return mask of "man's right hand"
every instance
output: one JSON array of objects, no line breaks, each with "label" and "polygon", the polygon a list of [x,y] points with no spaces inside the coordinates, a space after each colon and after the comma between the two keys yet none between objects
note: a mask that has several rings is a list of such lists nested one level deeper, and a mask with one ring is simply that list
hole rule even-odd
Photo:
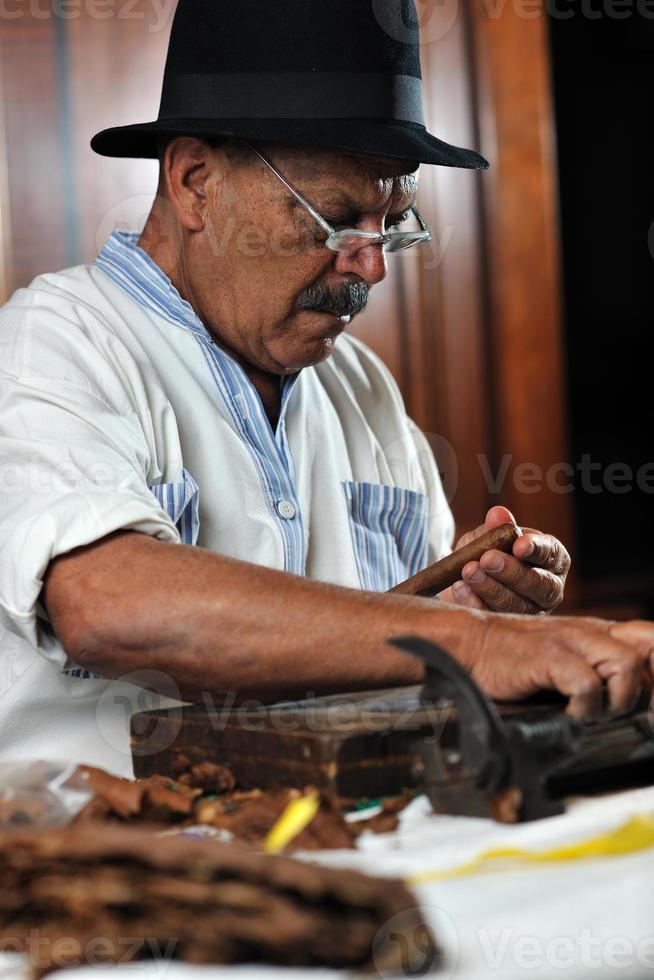
[{"label": "man's right hand", "polygon": [[654,663],[654,623],[639,621],[619,623],[588,617],[529,617],[486,614],[476,643],[461,658],[477,682],[490,697],[499,700],[522,700],[543,689],[555,690],[568,698],[568,714],[589,720],[596,718],[605,710],[618,715],[633,708],[643,687],[650,687]]}]

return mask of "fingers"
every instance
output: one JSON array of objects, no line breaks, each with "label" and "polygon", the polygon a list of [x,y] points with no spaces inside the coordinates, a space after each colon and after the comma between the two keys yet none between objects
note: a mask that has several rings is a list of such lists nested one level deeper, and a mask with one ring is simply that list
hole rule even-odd
[{"label": "fingers", "polygon": [[[571,562],[568,552],[556,537],[532,529],[526,529],[522,536],[514,543],[512,556],[508,556],[497,550],[488,551],[479,562],[470,562],[462,571],[462,583],[458,583],[451,594],[451,601],[469,608],[486,609],[500,613],[533,614],[543,611],[548,612],[556,608],[563,600],[566,578]],[[497,506],[488,511],[485,524],[461,538],[456,547],[470,543],[490,529],[515,520],[508,508]]]},{"label": "fingers", "polygon": [[609,630],[610,635],[616,639],[628,645],[640,655],[642,666],[644,683],[650,687],[654,686],[654,623],[642,620],[634,620],[626,622],[612,624]]},{"label": "fingers", "polygon": [[[502,573],[491,575],[487,574],[486,567],[482,562],[470,562],[464,568],[462,573],[465,586],[490,609],[496,612],[523,614],[534,614],[540,611],[540,606],[521,594],[515,589],[514,579],[519,576],[506,576],[508,584],[504,584]],[[491,554],[500,554],[493,551]]]},{"label": "fingers", "polygon": [[654,668],[654,622],[642,620],[631,620],[633,621],[611,623],[608,633],[613,637],[628,645],[637,651],[645,662],[649,662]]},{"label": "fingers", "polygon": [[489,615],[484,621],[483,645],[471,663],[473,676],[490,697],[500,700],[522,700],[541,690],[556,690],[568,699],[568,713],[578,718],[593,719],[599,715],[603,702],[603,680],[591,664],[574,649],[575,631],[555,619]]},{"label": "fingers", "polygon": [[549,611],[555,608],[562,600],[564,592],[564,581],[551,572],[524,564],[514,557],[492,549],[483,555],[479,562],[470,562],[464,568],[462,574],[464,582],[494,611],[533,614],[542,610]]},{"label": "fingers", "polygon": [[[473,673],[491,697],[502,700],[521,700],[541,689],[555,689],[568,698],[568,713],[577,718],[591,720],[596,719],[606,707],[613,714],[623,714],[634,707],[642,687],[642,653],[614,636],[612,632],[616,624],[604,621],[569,617],[562,618],[509,616],[488,616],[484,621],[484,640],[478,657],[473,664]],[[651,642],[652,624],[639,624],[630,628],[643,645]]]},{"label": "fingers", "polygon": [[476,595],[467,584],[462,581],[458,581],[450,588],[439,594],[439,600],[448,602],[468,608],[480,609],[488,611],[488,607],[481,598]]},{"label": "fingers", "polygon": [[576,649],[606,684],[608,705],[612,713],[619,714],[631,710],[635,705],[641,690],[641,677],[642,659],[638,652],[628,645],[614,638],[609,632],[611,628],[608,623],[606,633],[599,630],[591,632],[577,629]]},{"label": "fingers", "polygon": [[556,690],[569,699],[566,713],[580,720],[596,720],[601,713],[603,705],[603,687],[600,675],[582,658],[562,651],[550,656],[544,663],[548,676],[542,686]]},{"label": "fingers", "polygon": [[523,535],[514,543],[513,554],[519,560],[547,570],[558,576],[566,577],[571,565],[571,557],[561,542],[554,536],[530,529],[524,529]]}]

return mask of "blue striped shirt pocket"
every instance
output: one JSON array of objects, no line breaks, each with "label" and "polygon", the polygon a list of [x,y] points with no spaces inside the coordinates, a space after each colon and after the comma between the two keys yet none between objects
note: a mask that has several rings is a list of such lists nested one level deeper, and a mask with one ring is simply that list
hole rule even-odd
[{"label": "blue striped shirt pocket", "polygon": [[182,543],[188,545],[196,545],[200,527],[199,512],[199,488],[192,476],[187,470],[183,469],[183,482],[154,485],[149,488],[163,509],[168,515],[179,531]]},{"label": "blue striped shirt pocket", "polygon": [[428,555],[428,529],[429,499],[426,494],[393,486],[351,481],[345,481],[343,485],[347,502],[352,540],[361,587],[371,591],[386,591],[426,566]]}]

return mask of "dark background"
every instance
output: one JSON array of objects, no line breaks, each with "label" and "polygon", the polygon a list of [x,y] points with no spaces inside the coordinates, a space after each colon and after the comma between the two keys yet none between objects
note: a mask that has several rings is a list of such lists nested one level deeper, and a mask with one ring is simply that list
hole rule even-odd
[{"label": "dark background", "polygon": [[[589,584],[600,579],[605,590],[624,589],[626,579],[639,579],[637,587],[650,612],[654,612],[654,477],[652,431],[654,394],[651,338],[654,321],[654,230],[654,22],[634,13],[620,22],[604,16],[595,20],[581,14],[581,5],[569,5],[576,15],[567,19],[549,17],[560,181],[564,322],[571,461],[579,461],[584,453],[605,470],[611,463],[626,463],[634,473],[633,488],[622,492],[589,492],[578,477],[574,498],[575,522],[581,575]],[[635,474],[649,463],[649,493],[637,487]],[[601,485],[601,472],[590,474],[593,486]],[[629,479],[615,480],[626,489]]]}]

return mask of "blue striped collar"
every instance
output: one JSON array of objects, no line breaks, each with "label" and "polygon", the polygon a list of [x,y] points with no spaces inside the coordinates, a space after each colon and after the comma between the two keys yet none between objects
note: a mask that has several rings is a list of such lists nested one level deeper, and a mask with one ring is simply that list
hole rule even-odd
[{"label": "blue striped collar", "polygon": [[[93,264],[101,269],[134,300],[151,312],[171,323],[191,331],[211,352],[212,356],[223,364],[223,369],[232,379],[231,398],[236,398],[238,392],[247,399],[251,412],[262,408],[260,397],[246,373],[234,357],[217,344],[189,303],[183,299],[169,278],[147,253],[137,245],[139,233],[113,231]],[[289,397],[300,374],[296,372],[281,378],[281,390],[282,400],[280,420],[284,417]]]},{"label": "blue striped collar", "polygon": [[207,336],[208,332],[188,302],[182,298],[167,275],[137,243],[140,237],[138,233],[113,231],[109,237],[94,263],[135,300],[146,308],[170,322]]}]

